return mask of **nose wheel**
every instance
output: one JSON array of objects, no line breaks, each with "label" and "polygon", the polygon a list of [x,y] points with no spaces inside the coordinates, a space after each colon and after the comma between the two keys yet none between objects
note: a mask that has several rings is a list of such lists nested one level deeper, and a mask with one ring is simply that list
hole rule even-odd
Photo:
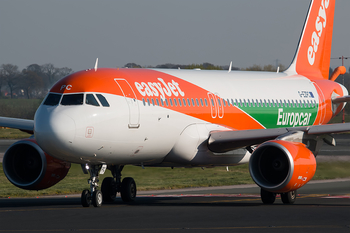
[{"label": "nose wheel", "polygon": [[83,207],[89,207],[91,204],[91,192],[89,190],[85,189],[85,191],[84,189],[81,195],[81,202]]}]

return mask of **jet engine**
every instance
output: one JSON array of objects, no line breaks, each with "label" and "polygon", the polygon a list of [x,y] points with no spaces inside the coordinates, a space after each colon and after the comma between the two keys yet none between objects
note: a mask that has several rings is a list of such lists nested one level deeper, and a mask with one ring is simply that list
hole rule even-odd
[{"label": "jet engine", "polygon": [[249,164],[249,168],[251,176],[255,183],[265,190],[270,192],[279,193],[284,193],[297,190],[311,180],[315,173],[316,169],[316,162],[315,157],[309,149],[302,143],[277,140],[272,140],[262,144],[255,150],[251,156]]},{"label": "jet engine", "polygon": [[54,158],[45,153],[37,144],[34,139],[24,139],[12,144],[5,153],[3,159],[3,169],[6,176],[11,183],[20,188],[28,190],[39,190],[48,188],[56,184],[66,176],[70,168],[70,163],[65,162]]}]

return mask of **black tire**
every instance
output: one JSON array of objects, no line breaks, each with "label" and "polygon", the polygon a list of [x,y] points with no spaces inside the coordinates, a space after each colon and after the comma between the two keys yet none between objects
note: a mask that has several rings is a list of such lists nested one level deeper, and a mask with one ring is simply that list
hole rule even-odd
[{"label": "black tire", "polygon": [[261,195],[261,199],[264,204],[273,204],[275,201],[276,197],[276,193],[269,192],[263,189],[262,188],[260,193]]},{"label": "black tire", "polygon": [[121,187],[121,197],[124,202],[131,202],[135,200],[136,196],[136,190],[137,192],[136,184],[133,178],[129,177],[127,177],[123,179]]},{"label": "black tire", "polygon": [[100,207],[102,204],[103,199],[102,194],[103,193],[99,190],[98,190],[94,191],[94,192],[92,196],[92,203],[94,207]]},{"label": "black tire", "polygon": [[103,180],[101,189],[103,198],[103,202],[108,203],[114,202],[116,198],[117,190],[116,183],[113,177],[107,177]]},{"label": "black tire", "polygon": [[297,195],[297,191],[295,190],[296,191],[291,191],[286,193],[282,193],[281,196],[282,202],[285,204],[293,204],[295,202]]},{"label": "black tire", "polygon": [[89,190],[85,189],[85,191],[84,189],[81,195],[81,203],[83,207],[89,207],[91,204],[91,194]]}]

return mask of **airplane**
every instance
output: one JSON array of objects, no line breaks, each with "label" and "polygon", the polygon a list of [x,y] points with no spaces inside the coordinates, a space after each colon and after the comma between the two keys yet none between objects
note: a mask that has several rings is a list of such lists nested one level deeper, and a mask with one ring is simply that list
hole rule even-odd
[{"label": "airplane", "polygon": [[[122,171],[125,165],[161,167],[199,167],[232,166],[248,163],[251,177],[261,189],[261,201],[266,204],[274,204],[277,194],[281,194],[282,203],[291,204],[295,203],[297,190],[311,180],[316,170],[316,156],[323,143],[336,145],[332,133],[350,131],[350,124],[326,124],[342,110],[350,98],[347,89],[335,81],[338,76],[346,72],[345,67],[338,67],[329,78],[329,71],[335,4],[335,0],[311,0],[308,12],[294,58],[288,69],[283,72],[260,72],[238,71],[222,71],[170,69],[156,69],[98,68],[96,63],[94,68],[77,72],[58,81],[51,89],[36,112],[34,120],[0,117],[0,126],[17,128],[35,135],[15,143],[6,151],[3,160],[4,173],[10,182],[21,189],[38,190],[53,186],[65,177],[72,163],[80,164],[83,172],[90,175],[90,189],[83,190],[81,197],[82,207],[101,206],[103,202],[113,202],[119,192],[124,203],[135,201],[137,190],[135,180],[130,177],[122,178]],[[99,191],[98,176],[107,170],[113,175],[104,179]]]}]

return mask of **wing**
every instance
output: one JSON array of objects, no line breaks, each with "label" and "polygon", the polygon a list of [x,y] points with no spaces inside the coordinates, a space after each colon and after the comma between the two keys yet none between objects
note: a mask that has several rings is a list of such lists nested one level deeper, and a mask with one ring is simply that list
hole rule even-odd
[{"label": "wing", "polygon": [[22,131],[26,132],[30,134],[33,134],[34,128],[34,120],[21,119],[17,118],[0,117],[0,126],[3,127],[7,127],[16,129],[20,129]]},{"label": "wing", "polygon": [[310,135],[321,135],[325,134],[346,132],[350,131],[350,123],[343,123],[341,124],[337,124],[319,125],[303,127],[287,128],[265,129],[250,130],[230,131],[215,131],[211,132],[208,141],[208,147],[212,152],[221,153],[253,145],[260,144],[266,141],[274,139],[282,135],[295,131],[302,131]]}]

